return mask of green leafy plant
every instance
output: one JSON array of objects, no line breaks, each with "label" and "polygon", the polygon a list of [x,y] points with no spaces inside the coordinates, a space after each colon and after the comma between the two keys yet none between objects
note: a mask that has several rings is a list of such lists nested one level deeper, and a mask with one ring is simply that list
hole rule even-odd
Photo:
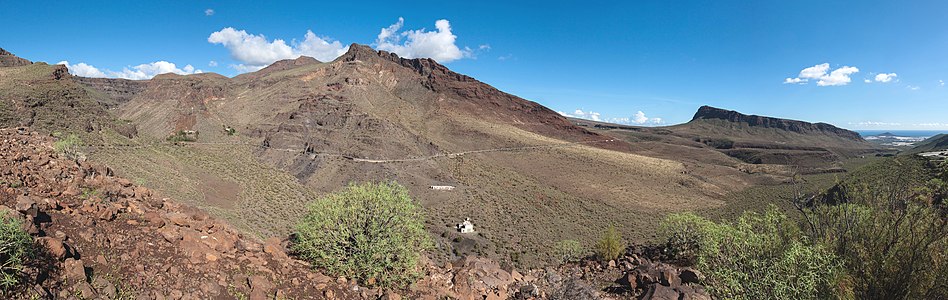
[{"label": "green leafy plant", "polygon": [[916,157],[895,157],[867,167],[855,173],[834,188],[834,193],[801,211],[805,217],[809,236],[833,251],[839,256],[851,276],[850,283],[854,296],[859,299],[948,299],[948,284],[944,279],[948,274],[948,217],[943,202],[944,193],[942,180],[945,175],[941,165],[929,165],[924,159]]},{"label": "green leafy plant", "polygon": [[568,239],[566,240],[562,240],[557,243],[555,249],[555,256],[559,259],[560,263],[564,263],[573,261],[582,257],[583,253],[583,248],[580,242],[573,240]]},{"label": "green leafy plant", "polygon": [[167,138],[166,140],[170,142],[195,142],[199,133],[196,131],[191,132],[182,130],[176,132]]},{"label": "green leafy plant", "polygon": [[23,229],[21,221],[13,216],[8,212],[0,212],[0,288],[4,291],[8,291],[20,283],[21,276],[25,263],[33,256],[32,237]]},{"label": "green leafy plant", "polygon": [[341,275],[386,287],[406,287],[419,278],[418,262],[421,253],[431,247],[431,240],[425,229],[422,210],[409,196],[406,188],[394,182],[352,184],[341,191],[324,196],[309,204],[307,212],[296,227],[295,239],[292,248],[302,258],[334,275]]},{"label": "green leafy plant", "polygon": [[70,134],[65,137],[61,137],[53,144],[54,150],[58,153],[65,155],[68,158],[73,159],[81,155],[79,147],[81,146],[82,142],[79,136],[75,134]]},{"label": "green leafy plant", "polygon": [[725,299],[826,299],[840,296],[837,285],[846,277],[841,264],[830,250],[810,243],[802,236],[798,226],[772,206],[765,214],[746,213],[734,223],[715,223],[690,213],[668,215],[662,223],[660,233],[665,236],[673,254],[695,261],[695,266],[706,275],[705,284],[714,297]]},{"label": "green leafy plant", "polygon": [[596,253],[600,259],[607,261],[616,259],[621,255],[623,250],[625,249],[621,234],[620,234],[615,226],[610,226],[603,234],[596,244],[595,249]]}]

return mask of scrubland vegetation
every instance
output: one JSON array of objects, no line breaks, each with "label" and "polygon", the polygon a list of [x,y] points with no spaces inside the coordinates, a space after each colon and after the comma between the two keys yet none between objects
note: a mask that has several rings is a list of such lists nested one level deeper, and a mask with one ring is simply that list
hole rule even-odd
[{"label": "scrubland vegetation", "polygon": [[727,299],[948,299],[948,286],[943,278],[948,278],[948,218],[944,201],[944,182],[948,177],[948,166],[929,162],[917,157],[899,157],[873,163],[854,173],[824,194],[795,198],[799,216],[789,217],[774,207],[764,214],[746,213],[736,221],[716,223],[692,214],[673,214],[665,219],[661,228],[669,250],[680,258],[691,262],[708,276],[705,283],[714,296]]},{"label": "scrubland vegetation", "polygon": [[0,211],[0,290],[6,291],[16,286],[21,280],[21,273],[26,263],[33,253],[32,237],[23,229],[21,222],[9,213],[5,211]]},{"label": "scrubland vegetation", "polygon": [[355,278],[367,284],[391,287],[406,287],[422,276],[418,269],[420,254],[431,247],[431,241],[425,229],[421,207],[409,197],[407,189],[396,183],[355,183],[343,190],[318,199],[311,203],[302,221],[297,225],[293,249],[303,258],[332,274]]}]

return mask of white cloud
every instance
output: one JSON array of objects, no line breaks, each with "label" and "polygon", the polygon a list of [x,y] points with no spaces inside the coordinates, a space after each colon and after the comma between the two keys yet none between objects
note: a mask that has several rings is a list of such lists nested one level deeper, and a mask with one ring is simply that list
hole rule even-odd
[{"label": "white cloud", "polygon": [[86,77],[101,78],[108,77],[106,74],[94,66],[83,63],[79,63],[74,65],[71,64],[67,61],[61,61],[56,64],[65,65],[71,74],[78,76]]},{"label": "white cloud", "polygon": [[871,83],[872,81],[868,79],[865,79],[864,82],[867,83]]},{"label": "white cloud", "polygon": [[895,73],[880,73],[875,76],[874,79],[877,82],[887,83],[891,81],[897,77],[898,75]]},{"label": "white cloud", "polygon": [[210,16],[214,15],[215,11],[212,9],[209,8],[204,11],[204,12],[206,16]]},{"label": "white cloud", "polygon": [[819,79],[826,75],[826,74],[829,69],[829,63],[823,63],[815,66],[806,68],[802,70],[799,74],[799,78],[808,79]]},{"label": "white cloud", "polygon": [[596,121],[602,121],[601,117],[600,119],[601,114],[597,112],[588,111],[584,111],[581,109],[577,109],[572,113],[567,113],[558,111],[559,114],[569,117],[586,119]]},{"label": "white cloud", "polygon": [[160,74],[171,73],[183,75],[201,73],[204,71],[196,70],[191,64],[187,65],[182,68],[178,68],[175,64],[165,61],[158,61],[153,63],[141,64],[136,66],[123,68],[123,70],[119,72],[110,72],[110,77],[122,78],[136,80],[149,79]]},{"label": "white cloud", "polygon": [[321,61],[331,61],[344,54],[348,51],[348,46],[338,41],[333,41],[327,37],[319,37],[308,29],[304,39],[301,43],[295,44],[295,49],[299,54],[313,57]]},{"label": "white cloud", "polygon": [[578,109],[571,113],[567,113],[560,111],[557,112],[564,116],[602,122],[606,122],[618,124],[631,125],[655,125],[664,124],[663,118],[653,117],[647,117],[645,113],[641,111],[637,111],[632,117],[624,117],[603,119],[600,113],[591,111],[583,111],[582,109]]},{"label": "white cloud", "polygon": [[89,77],[100,77],[120,78],[136,80],[150,79],[159,74],[172,73],[183,75],[202,73],[203,71],[195,68],[191,65],[187,65],[182,68],[178,68],[175,64],[165,61],[159,61],[151,63],[134,66],[126,67],[121,71],[101,70],[91,65],[80,63],[73,65],[68,63],[68,61],[63,61],[57,64],[65,64],[71,73],[78,76]]},{"label": "white cloud", "polygon": [[915,91],[913,90],[918,90],[921,88],[918,86],[908,85],[907,88],[910,88],[908,89]]},{"label": "white cloud", "polygon": [[859,69],[855,67],[845,66],[836,69],[828,73],[830,67],[828,63],[823,63],[801,70],[797,78],[786,78],[784,81],[785,84],[805,84],[811,80],[817,80],[817,86],[838,86],[845,85],[851,82],[850,76],[855,73],[859,72]]},{"label": "white cloud", "polygon": [[377,49],[392,52],[406,58],[430,58],[442,63],[446,63],[473,55],[469,48],[461,49],[455,44],[457,36],[453,34],[448,20],[442,19],[435,22],[436,31],[426,31],[422,29],[399,32],[404,24],[404,19],[400,17],[396,23],[380,30],[375,43]]},{"label": "white cloud", "polygon": [[325,37],[320,37],[308,30],[301,42],[294,40],[289,44],[280,38],[270,41],[262,34],[258,35],[250,34],[243,30],[238,30],[231,27],[227,27],[210,35],[207,41],[213,44],[220,44],[229,49],[233,58],[242,63],[231,66],[239,71],[258,70],[274,62],[284,59],[294,59],[304,55],[316,58],[321,61],[330,61],[345,53],[349,47]]},{"label": "white cloud", "polygon": [[798,78],[786,78],[784,82],[786,84],[803,84],[807,81],[806,79]]},{"label": "white cloud", "polygon": [[514,59],[514,58],[513,54],[506,54],[508,55],[499,56],[497,59],[501,61],[504,61]]},{"label": "white cloud", "polygon": [[945,84],[944,80],[939,80],[939,86],[945,86]]},{"label": "white cloud", "polygon": [[859,72],[859,69],[855,67],[844,66],[835,70],[834,70],[827,76],[820,77],[820,79],[817,83],[818,86],[838,86],[845,85],[851,82],[850,75]]},{"label": "white cloud", "polygon": [[218,63],[216,61],[212,60],[210,62],[209,60],[208,66],[211,67],[217,67],[218,65]]},{"label": "white cloud", "polygon": [[483,44],[478,47],[479,50],[490,50],[491,48],[492,47],[488,44]]}]

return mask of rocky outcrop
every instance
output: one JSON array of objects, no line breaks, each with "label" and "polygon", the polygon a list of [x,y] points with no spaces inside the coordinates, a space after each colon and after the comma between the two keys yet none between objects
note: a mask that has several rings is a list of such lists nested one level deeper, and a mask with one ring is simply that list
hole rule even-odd
[{"label": "rocky outcrop", "polygon": [[0,67],[14,67],[18,66],[29,65],[33,63],[28,60],[18,57],[11,53],[1,48],[0,49]]},{"label": "rocky outcrop", "polygon": [[107,96],[99,101],[108,108],[112,108],[128,102],[136,95],[145,89],[147,81],[131,80],[115,78],[90,78],[76,76],[72,78],[79,84],[92,89]]},{"label": "rocky outcrop", "polygon": [[728,110],[707,106],[701,106],[691,121],[711,119],[718,119],[732,122],[745,123],[753,127],[773,128],[803,134],[817,133],[834,135],[846,139],[856,141],[864,141],[858,133],[844,129],[825,123],[815,123],[754,115],[746,115],[732,110]]},{"label": "rocky outcrop", "polygon": [[99,298],[136,297],[140,299],[225,299],[233,298],[256,299],[286,298],[375,299],[383,294],[379,288],[364,288],[344,278],[331,278],[314,271],[304,262],[290,258],[285,252],[286,242],[279,239],[260,241],[245,235],[222,221],[209,217],[207,213],[161,197],[152,191],[115,176],[109,167],[85,161],[66,160],[53,152],[50,139],[23,129],[1,129],[0,137],[0,209],[14,214],[23,220],[29,233],[35,237],[40,256],[24,273],[24,282],[13,296],[66,299],[78,295],[87,299]]}]

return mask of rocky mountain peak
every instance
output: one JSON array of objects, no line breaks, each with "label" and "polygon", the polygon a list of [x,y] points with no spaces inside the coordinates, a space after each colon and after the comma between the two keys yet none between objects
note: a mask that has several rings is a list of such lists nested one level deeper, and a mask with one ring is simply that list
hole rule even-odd
[{"label": "rocky mountain peak", "polygon": [[11,67],[28,65],[33,63],[30,61],[16,56],[10,52],[0,47],[0,67]]}]

